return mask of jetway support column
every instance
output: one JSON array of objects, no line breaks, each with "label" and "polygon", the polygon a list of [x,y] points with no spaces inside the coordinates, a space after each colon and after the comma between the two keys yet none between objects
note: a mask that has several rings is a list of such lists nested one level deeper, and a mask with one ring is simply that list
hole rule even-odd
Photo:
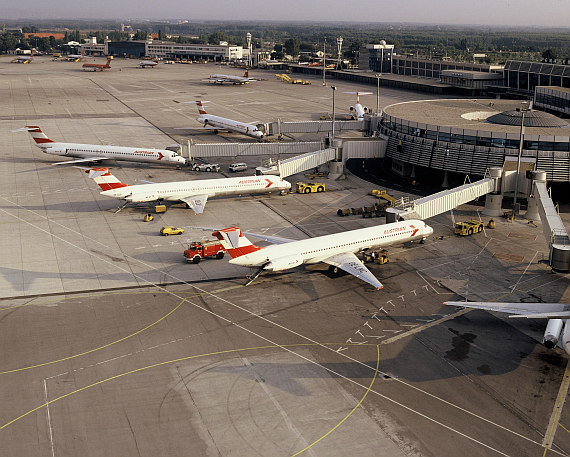
[{"label": "jetway support column", "polygon": [[528,198],[528,204],[527,211],[524,217],[529,220],[540,220],[540,215],[538,207],[538,202],[535,193],[535,183],[544,183],[546,186],[546,172],[533,170],[531,172],[531,176],[532,182],[531,187],[532,191]]},{"label": "jetway support column", "polygon": [[441,185],[441,187],[445,189],[449,188],[448,173],[448,171],[446,170],[444,170],[444,176],[443,181]]},{"label": "jetway support column", "polygon": [[502,168],[498,167],[493,167],[489,169],[489,176],[495,180],[495,191],[486,195],[485,200],[485,207],[482,213],[486,216],[494,217],[498,217],[502,215],[502,204],[503,196],[501,193],[501,184]]}]

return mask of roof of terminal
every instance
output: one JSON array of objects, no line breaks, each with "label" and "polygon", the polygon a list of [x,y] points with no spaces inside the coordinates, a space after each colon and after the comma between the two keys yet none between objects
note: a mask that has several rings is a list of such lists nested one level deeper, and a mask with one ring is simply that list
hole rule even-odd
[{"label": "roof of terminal", "polygon": [[[430,100],[398,103],[385,108],[384,112],[389,115],[400,119],[423,124],[462,129],[518,134],[520,133],[520,125],[505,125],[489,123],[486,119],[493,115],[526,107],[527,105],[519,100],[481,99],[450,99],[446,100]],[[560,136],[570,136],[570,129],[567,123],[565,127],[525,127],[525,134]]]}]

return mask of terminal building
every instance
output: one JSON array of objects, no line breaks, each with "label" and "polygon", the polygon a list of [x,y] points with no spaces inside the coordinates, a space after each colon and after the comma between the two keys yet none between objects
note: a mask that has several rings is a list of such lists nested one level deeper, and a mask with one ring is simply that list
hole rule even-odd
[{"label": "terminal building", "polygon": [[366,44],[360,53],[359,68],[366,68],[378,73],[392,73],[393,71],[392,65],[394,53],[394,45],[389,45],[383,40],[378,44]]},{"label": "terminal building", "polygon": [[532,62],[509,60],[505,63],[504,72],[503,85],[501,88],[505,93],[509,94],[529,97],[533,96],[536,87],[541,86],[549,86],[561,88],[570,89],[570,65],[564,65],[548,63]]},{"label": "terminal building", "polygon": [[392,170],[400,175],[414,177],[423,173],[433,174],[434,169],[440,172],[444,185],[454,172],[461,181],[466,176],[484,176],[490,167],[504,167],[511,170],[516,169],[519,153],[521,126],[524,114],[524,137],[521,157],[522,169],[544,171],[549,182],[570,183],[570,127],[567,121],[543,111],[525,111],[529,104],[522,104],[520,100],[458,99],[452,100],[436,100],[399,103],[386,107],[377,128],[377,135],[387,140],[385,156],[391,161]]},{"label": "terminal building", "polygon": [[222,42],[218,45],[192,44],[180,44],[170,41],[148,40],[133,40],[131,41],[107,41],[103,44],[89,43],[79,46],[77,52],[80,53],[85,49],[85,55],[93,55],[97,56],[110,55],[116,57],[127,57],[140,58],[147,57],[165,59],[224,61],[241,60],[247,55],[247,49],[244,50],[242,46],[237,46]]},{"label": "terminal building", "polygon": [[538,86],[535,88],[534,105],[546,111],[555,113],[566,117],[570,117],[570,88],[565,87],[545,86]]}]

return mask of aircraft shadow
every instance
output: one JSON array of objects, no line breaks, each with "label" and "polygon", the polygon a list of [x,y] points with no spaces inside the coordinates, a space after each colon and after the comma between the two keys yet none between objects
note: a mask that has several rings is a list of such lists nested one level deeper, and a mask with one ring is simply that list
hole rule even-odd
[{"label": "aircraft shadow", "polygon": [[[64,213],[91,213],[105,211],[110,211],[116,209],[116,206],[104,207],[100,206],[98,202],[93,200],[91,200],[84,202],[69,202],[44,205],[18,205],[18,208],[20,208],[31,211],[58,211]],[[0,208],[8,210],[15,209],[15,206],[0,205]],[[20,197],[13,197],[14,199],[26,197],[27,196],[23,195]],[[33,197],[27,197],[28,198],[35,198]]]}]

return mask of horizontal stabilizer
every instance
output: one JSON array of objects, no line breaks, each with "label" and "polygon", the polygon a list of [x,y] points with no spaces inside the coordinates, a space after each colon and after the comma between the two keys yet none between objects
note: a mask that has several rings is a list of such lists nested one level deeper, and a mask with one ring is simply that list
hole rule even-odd
[{"label": "horizontal stabilizer", "polygon": [[259,234],[248,232],[242,232],[245,234],[268,242],[274,244],[282,244],[291,242],[296,240],[278,237]]}]

